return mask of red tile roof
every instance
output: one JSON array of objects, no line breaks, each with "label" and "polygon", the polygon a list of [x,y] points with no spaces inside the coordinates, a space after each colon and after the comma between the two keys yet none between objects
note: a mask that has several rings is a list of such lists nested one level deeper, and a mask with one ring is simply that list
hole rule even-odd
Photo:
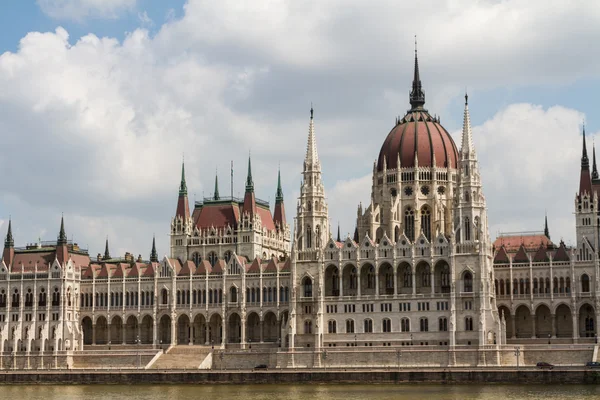
[{"label": "red tile roof", "polygon": [[199,229],[208,229],[212,227],[219,228],[224,228],[228,226],[235,228],[239,219],[239,205],[232,203],[221,204],[223,203],[212,204],[208,203],[201,206],[201,208],[194,210],[194,215],[196,215],[195,224]]},{"label": "red tile roof", "polygon": [[271,259],[268,263],[264,269],[264,272],[267,273],[276,273],[278,269],[276,264],[275,259]]},{"label": "red tile roof", "polygon": [[553,261],[562,262],[566,262],[570,261],[570,258],[567,252],[565,244],[561,241],[560,245],[555,254],[554,253]]},{"label": "red tile roof", "polygon": [[197,268],[196,267],[195,275],[204,275],[208,273],[210,274],[212,270],[212,268],[210,264],[207,260],[202,260],[199,264]]},{"label": "red tile roof", "polygon": [[524,245],[527,250],[535,251],[542,245],[546,247],[553,245],[550,239],[543,234],[529,234],[525,233],[521,235],[512,235],[500,236],[495,240],[493,245],[495,248],[499,248],[503,245],[509,253],[515,252],[519,249],[521,245]]},{"label": "red tile roof", "polygon": [[547,252],[547,247],[540,245],[539,249],[538,250],[535,254],[533,258],[533,262],[548,262],[549,258]]},{"label": "red tile roof", "polygon": [[507,264],[510,262],[509,257],[504,246],[501,246],[494,258],[494,263],[497,264]]},{"label": "red tile roof", "polygon": [[519,248],[517,252],[514,256],[513,259],[513,263],[528,263],[529,261],[526,250],[525,251],[525,246],[522,244]]},{"label": "red tile roof", "polygon": [[258,215],[260,216],[263,228],[265,228],[270,231],[275,230],[275,225],[270,210],[259,206],[257,209]]}]

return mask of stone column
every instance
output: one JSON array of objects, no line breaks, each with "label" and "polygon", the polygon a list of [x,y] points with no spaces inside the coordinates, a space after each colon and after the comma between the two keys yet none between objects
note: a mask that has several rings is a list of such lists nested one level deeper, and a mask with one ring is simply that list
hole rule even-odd
[{"label": "stone column", "polygon": [[92,324],[92,344],[95,345],[96,345],[96,324]]},{"label": "stone column", "polygon": [[516,337],[516,317],[515,315],[511,315],[512,334],[512,338],[515,339]]},{"label": "stone column", "polygon": [[531,338],[534,339],[536,338],[536,318],[535,314],[532,313],[531,315],[532,321],[532,334]]},{"label": "stone column", "polygon": [[572,324],[573,330],[572,334],[573,342],[576,343],[577,343],[577,339],[579,338],[579,327],[578,325],[579,315],[578,313],[574,313],[572,317]]},{"label": "stone column", "polygon": [[430,275],[431,292],[432,296],[435,292],[435,278],[434,269],[432,266],[431,277]]},{"label": "stone column", "polygon": [[339,286],[338,284],[339,290],[339,297],[342,297],[343,295],[343,275],[340,271],[339,278]]},{"label": "stone column", "polygon": [[361,279],[360,268],[357,267],[357,276],[356,274],[357,280],[357,294],[360,298],[361,294],[361,289],[362,283]]},{"label": "stone column", "polygon": [[107,344],[111,342],[111,325],[112,325],[109,321],[107,324]]},{"label": "stone column", "polygon": [[412,288],[412,295],[415,296],[416,294],[416,268],[414,264],[411,266],[411,270]]},{"label": "stone column", "polygon": [[123,345],[126,344],[126,339],[127,325],[124,323],[122,326],[122,343]]},{"label": "stone column", "polygon": [[552,338],[555,339],[556,337],[556,314],[551,314],[552,325],[551,332]]},{"label": "stone column", "polygon": [[260,343],[263,343],[264,337],[264,320],[261,319],[260,322]]},{"label": "stone column", "polygon": [[209,345],[210,344],[209,331],[209,325],[208,320],[205,325],[205,345]]},{"label": "stone column", "polygon": [[241,319],[241,336],[240,340],[241,348],[244,349],[246,348],[246,315],[244,314]]},{"label": "stone column", "polygon": [[375,269],[375,297],[378,298],[379,294],[379,279],[380,281],[379,267]]}]

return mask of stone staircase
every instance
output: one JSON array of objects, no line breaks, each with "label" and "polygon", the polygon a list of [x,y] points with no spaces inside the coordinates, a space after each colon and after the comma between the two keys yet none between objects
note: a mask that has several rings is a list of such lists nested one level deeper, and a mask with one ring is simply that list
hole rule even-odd
[{"label": "stone staircase", "polygon": [[179,345],[177,345],[172,347],[158,358],[149,369],[159,369],[163,370],[176,369],[199,369],[200,365],[211,351],[211,346]]}]

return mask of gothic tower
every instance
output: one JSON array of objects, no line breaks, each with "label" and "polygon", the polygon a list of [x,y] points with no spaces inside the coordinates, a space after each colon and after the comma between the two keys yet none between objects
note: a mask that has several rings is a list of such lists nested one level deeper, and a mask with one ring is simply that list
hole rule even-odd
[{"label": "gothic tower", "polygon": [[595,160],[595,153],[593,156],[594,162],[592,174],[591,176],[586,144],[585,126],[583,129],[583,141],[580,176],[579,191],[575,197],[576,232],[577,240],[577,261],[593,260],[594,253],[597,251],[599,243],[598,221],[597,217],[598,205],[598,201],[597,192],[600,188]]},{"label": "gothic tower", "polygon": [[171,237],[170,241],[171,249],[171,257],[175,258],[179,258],[183,260],[187,260],[187,239],[191,234],[193,225],[189,207],[187,187],[185,176],[185,166],[183,162],[182,164],[181,179],[180,184],[176,212],[175,216],[171,222]]}]

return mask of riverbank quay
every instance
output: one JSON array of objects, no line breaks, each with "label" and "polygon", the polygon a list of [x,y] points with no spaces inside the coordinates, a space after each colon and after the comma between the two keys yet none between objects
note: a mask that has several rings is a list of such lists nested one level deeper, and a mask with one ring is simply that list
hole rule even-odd
[{"label": "riverbank quay", "polygon": [[324,370],[320,369],[250,370],[226,370],[218,371],[176,370],[154,371],[143,370],[109,371],[83,370],[15,371],[6,371],[0,374],[0,384],[220,384],[284,384],[307,383],[330,384],[402,383],[429,383],[452,384],[486,383],[509,384],[600,384],[600,370],[577,367],[569,367],[551,370],[542,370],[531,367],[517,370],[513,368],[422,368],[395,370],[385,369],[342,369]]}]

